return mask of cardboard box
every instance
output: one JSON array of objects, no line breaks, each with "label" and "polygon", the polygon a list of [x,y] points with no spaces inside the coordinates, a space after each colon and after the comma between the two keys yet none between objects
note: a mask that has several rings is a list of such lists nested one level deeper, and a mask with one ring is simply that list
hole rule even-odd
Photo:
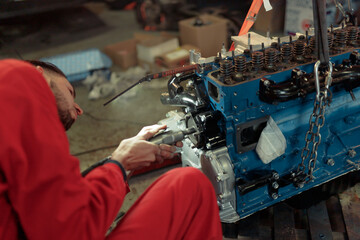
[{"label": "cardboard box", "polygon": [[155,61],[155,57],[174,50],[178,48],[179,46],[179,42],[178,38],[166,33],[161,33],[161,35],[159,36],[150,35],[146,36],[144,34],[135,36],[136,39],[138,39],[138,42],[136,46],[137,52],[137,58],[140,60],[145,61],[150,63],[154,63]]},{"label": "cardboard box", "polygon": [[155,58],[155,60],[156,64],[163,67],[167,69],[184,66],[189,64],[189,59],[190,55],[189,50],[193,49],[197,52],[201,51],[197,47],[190,45],[184,45],[179,48],[175,50],[161,55]]},{"label": "cardboard box", "polygon": [[202,57],[207,57],[216,56],[221,49],[223,44],[225,44],[225,47],[228,48],[227,29],[227,20],[222,18],[210,15],[201,15],[198,17],[202,20],[203,24],[199,26],[195,26],[194,24],[197,18],[192,18],[179,21],[179,28],[181,44],[183,45],[188,44],[193,45],[199,48],[201,52]]},{"label": "cardboard box", "polygon": [[125,70],[129,68],[130,67],[138,65],[137,58],[136,45],[138,41],[137,39],[130,39],[128,40],[109,45],[104,48],[103,51],[105,53],[112,59],[113,63],[119,66],[123,69]]},{"label": "cardboard box", "polygon": [[278,33],[283,33],[284,29],[285,12],[285,8],[286,0],[277,0],[279,1],[274,1],[271,3],[273,9],[269,11],[266,11],[263,5],[261,7],[253,27],[258,32],[265,34],[269,31],[271,34]]}]

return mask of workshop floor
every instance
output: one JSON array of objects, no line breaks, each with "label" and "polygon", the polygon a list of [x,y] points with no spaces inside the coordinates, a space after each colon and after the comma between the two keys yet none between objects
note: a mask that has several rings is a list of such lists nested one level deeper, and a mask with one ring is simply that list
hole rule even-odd
[{"label": "workshop floor", "polygon": [[[154,124],[165,117],[166,113],[175,108],[161,105],[160,94],[165,91],[167,81],[163,79],[140,85],[133,89],[130,94],[126,94],[105,107],[103,105],[106,99],[92,101],[88,99],[88,91],[84,85],[76,84],[76,100],[84,111],[83,116],[79,117],[75,125],[67,132],[70,144],[70,152],[79,158],[81,169],[85,169],[93,163],[109,155],[122,140],[136,135],[143,126]],[[91,4],[91,12],[81,9],[69,10],[69,13],[56,12],[49,16],[45,16],[45,20],[40,20],[39,29],[22,36],[21,31],[24,27],[12,26],[12,32],[7,27],[8,39],[1,38],[0,58],[19,58],[18,53],[25,59],[37,59],[90,48],[102,48],[109,44],[132,38],[134,32],[143,31],[137,22],[133,11],[121,11],[109,10],[104,4]],[[166,168],[138,176],[134,176],[130,181],[131,192],[127,196],[122,209],[125,212],[147,187],[161,174],[170,168]],[[115,65],[112,71],[121,71]],[[57,25],[60,18],[61,24]],[[179,164],[173,167],[180,167]]]}]

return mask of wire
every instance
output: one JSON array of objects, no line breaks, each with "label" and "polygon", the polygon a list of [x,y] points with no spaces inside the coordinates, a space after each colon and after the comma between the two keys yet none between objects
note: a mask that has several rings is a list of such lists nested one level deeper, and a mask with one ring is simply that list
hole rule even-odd
[{"label": "wire", "polygon": [[118,144],[114,145],[104,146],[102,147],[96,148],[89,150],[72,154],[74,156],[78,156],[94,152],[107,149],[112,148],[114,148],[118,146]]}]

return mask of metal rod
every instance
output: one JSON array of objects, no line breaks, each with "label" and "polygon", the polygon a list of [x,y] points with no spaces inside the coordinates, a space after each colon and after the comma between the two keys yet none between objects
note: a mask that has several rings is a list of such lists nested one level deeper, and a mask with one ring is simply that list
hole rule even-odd
[{"label": "metal rod", "polygon": [[196,70],[200,67],[199,66],[198,64],[192,64],[194,65],[189,65],[181,67],[175,68],[171,70],[166,71],[148,75],[126,89],[112,98],[108,101],[104,103],[104,107],[105,106],[120,96],[134,87],[140,83],[144,82],[145,81],[151,81],[152,79],[156,79],[168,76],[172,76],[178,73],[181,73],[189,71]]}]

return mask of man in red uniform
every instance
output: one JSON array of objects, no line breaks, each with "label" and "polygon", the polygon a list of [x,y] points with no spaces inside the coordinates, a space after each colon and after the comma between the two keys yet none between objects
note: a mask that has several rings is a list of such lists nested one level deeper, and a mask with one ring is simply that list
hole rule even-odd
[{"label": "man in red uniform", "polygon": [[75,91],[62,72],[53,66],[37,62],[31,64],[16,60],[1,60],[0,65],[0,144],[0,239],[48,239],[157,239],[222,239],[220,220],[214,191],[208,179],[199,170],[192,168],[180,168],[167,172],[150,186],[126,214],[115,229],[105,238],[106,233],[118,212],[128,189],[126,172],[172,156],[175,147],[166,145],[156,145],[145,140],[167,126],[156,125],[143,128],[137,136],[122,141],[119,146],[103,164],[89,172],[85,177],[81,177],[78,159],[70,155],[68,141],[64,129],[68,129],[82,112],[81,108],[74,102]]}]

